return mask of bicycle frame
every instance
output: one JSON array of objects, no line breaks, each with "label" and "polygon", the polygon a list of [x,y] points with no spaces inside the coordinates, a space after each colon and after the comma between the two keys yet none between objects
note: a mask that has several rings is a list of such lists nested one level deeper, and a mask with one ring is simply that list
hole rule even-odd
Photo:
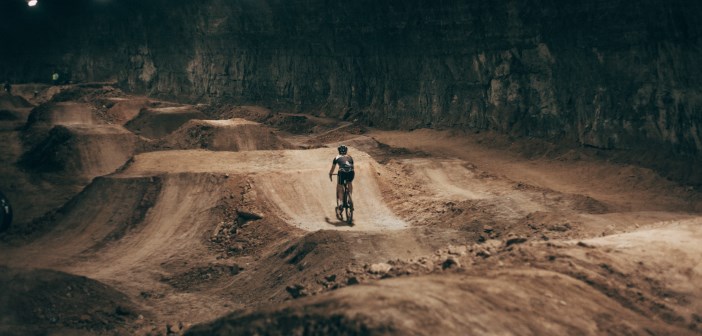
[{"label": "bicycle frame", "polygon": [[[353,202],[349,192],[348,183],[349,182],[345,181],[342,183],[343,189],[343,196],[342,200],[343,204],[341,205],[344,210],[343,211],[346,215],[346,222],[352,225],[353,217]],[[343,213],[337,213],[337,217],[341,220],[343,220]],[[331,174],[334,175],[339,175],[337,174]]]}]

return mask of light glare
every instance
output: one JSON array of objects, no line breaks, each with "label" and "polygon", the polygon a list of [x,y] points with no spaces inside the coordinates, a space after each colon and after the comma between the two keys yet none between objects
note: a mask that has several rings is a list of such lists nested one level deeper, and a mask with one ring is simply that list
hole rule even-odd
[{"label": "light glare", "polygon": [[37,5],[38,1],[39,0],[29,0],[28,2],[28,6],[32,7]]}]

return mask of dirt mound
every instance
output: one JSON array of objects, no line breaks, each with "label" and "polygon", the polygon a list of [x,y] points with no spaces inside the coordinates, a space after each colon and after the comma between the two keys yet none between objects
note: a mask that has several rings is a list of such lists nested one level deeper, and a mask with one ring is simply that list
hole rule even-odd
[{"label": "dirt mound", "polygon": [[232,119],[228,120],[190,120],[174,132],[156,143],[156,147],[164,149],[205,149],[217,151],[241,151],[287,149],[294,148],[291,144],[279,137],[274,130],[261,124],[243,119]]},{"label": "dirt mound", "polygon": [[[406,334],[433,335],[439,330],[442,334],[461,335],[469,331],[487,334],[663,334],[686,335],[699,334],[702,321],[699,315],[700,297],[696,286],[701,274],[688,267],[700,264],[700,218],[688,220],[663,222],[635,232],[582,241],[560,242],[529,242],[519,237],[461,245],[451,245],[424,256],[364,266],[360,271],[355,266],[346,264],[346,275],[321,271],[316,266],[331,261],[324,245],[335,245],[344,250],[349,242],[339,237],[350,233],[320,232],[306,236],[280,253],[280,258],[290,264],[290,270],[298,268],[316,276],[308,282],[346,288],[255,310],[239,311],[212,323],[193,327],[187,335],[254,334],[320,333],[347,334]],[[307,283],[286,288],[293,297],[308,296],[322,291]],[[279,278],[290,280],[303,277],[277,266]],[[351,247],[353,251],[365,251],[363,244]],[[382,237],[367,237],[374,243],[383,241]],[[393,250],[379,247],[382,252]]]},{"label": "dirt mound", "polygon": [[76,176],[87,176],[92,177],[107,174],[121,166],[134,154],[139,142],[138,137],[120,126],[110,125],[60,125],[53,128],[45,139],[23,155],[20,164],[28,169],[39,172],[51,172]]},{"label": "dirt mound", "polygon": [[4,92],[0,92],[0,110],[10,110],[33,107],[34,106],[21,96],[11,95]]},{"label": "dirt mound", "polygon": [[10,131],[21,130],[24,126],[26,122],[31,111],[31,108],[17,108],[19,109],[7,110],[0,110],[0,131]]},{"label": "dirt mound", "polygon": [[13,130],[22,126],[26,121],[33,106],[22,97],[10,95],[4,92],[0,92],[0,130]]},{"label": "dirt mound", "polygon": [[227,285],[226,291],[247,304],[258,306],[265,302],[281,302],[293,298],[318,294],[355,284],[366,279],[363,271],[366,266],[399,258],[411,258],[417,255],[430,254],[442,245],[466,243],[457,231],[449,230],[439,230],[430,232],[432,239],[426,239],[426,233],[412,230],[385,232],[372,232],[329,230],[319,230],[294,239],[298,232],[285,236],[283,244],[254,252],[262,258],[254,270],[245,270],[239,275],[236,283]]},{"label": "dirt mound", "polygon": [[[38,237],[49,231],[54,231],[41,245],[47,248],[52,245],[53,238],[57,240],[57,246],[63,251],[67,250],[77,253],[103,244],[103,240],[108,241],[121,237],[130,228],[138,224],[144,217],[146,212],[155,202],[154,198],[161,188],[160,180],[149,177],[124,179],[107,177],[97,177],[86,188],[56,211],[36,221],[23,234],[33,238]],[[58,249],[53,251],[53,255],[61,254]],[[65,240],[72,242],[65,245]],[[42,250],[34,251],[41,253]]]},{"label": "dirt mound", "polygon": [[654,319],[645,319],[621,306],[617,302],[572,278],[554,272],[540,271],[532,272],[515,270],[491,272],[480,277],[456,274],[394,279],[345,288],[328,294],[302,299],[256,311],[238,312],[209,324],[193,327],[185,335],[276,334],[395,335],[436,335],[437,331],[444,335],[487,334],[546,334],[559,335],[584,334],[689,334],[687,330],[666,325]]},{"label": "dirt mound", "polygon": [[73,102],[58,102],[54,103],[49,103],[41,105],[33,109],[27,121],[27,129],[42,127],[49,128],[55,125],[88,124],[96,124],[100,122],[95,118],[93,107],[89,104]]},{"label": "dirt mound", "polygon": [[203,112],[211,119],[228,119],[239,118],[257,122],[264,122],[275,114],[272,111],[264,107],[258,106],[233,106],[226,104],[218,104],[214,103],[203,108]]},{"label": "dirt mound", "polygon": [[280,130],[294,134],[324,133],[339,126],[339,121],[334,119],[328,118],[315,117],[310,115],[302,114],[278,113],[265,120],[265,123]]},{"label": "dirt mound", "polygon": [[136,117],[143,108],[154,107],[154,102],[145,97],[113,97],[100,100],[96,102],[100,107],[99,110],[103,119],[109,123],[123,125],[127,123],[130,120]]},{"label": "dirt mound", "polygon": [[392,230],[405,228],[407,224],[396,216],[385,204],[384,198],[379,187],[379,180],[385,177],[383,170],[370,156],[353,148],[348,149],[354,157],[357,166],[354,200],[356,211],[354,215],[355,226],[351,227],[336,220],[334,211],[335,201],[335,182],[330,181],[327,174],[333,158],[336,154],[336,148],[322,148],[310,150],[222,152],[215,152],[199,150],[154,152],[137,155],[127,168],[124,173],[137,172],[144,174],[152,174],[186,172],[202,172],[236,174],[255,174],[254,187],[265,197],[261,199],[274,209],[276,214],[290,224],[310,231],[334,228],[342,230]]},{"label": "dirt mound", "polygon": [[330,130],[324,131],[308,140],[307,143],[314,146],[314,145],[333,144],[338,143],[343,141],[346,144],[356,146],[353,141],[358,141],[358,135],[364,134],[366,132],[366,128],[360,125],[352,123],[343,123],[342,125]]},{"label": "dirt mound", "polygon": [[132,324],[141,315],[138,309],[125,295],[102,283],[88,278],[51,270],[21,270],[0,266],[0,315],[2,319],[0,326],[0,334],[7,335],[68,334],[74,335],[104,333],[126,333],[128,329],[125,325]]},{"label": "dirt mound", "polygon": [[180,106],[176,107],[148,108],[140,110],[138,116],[125,124],[125,127],[135,133],[153,139],[158,139],[174,131],[191,119],[206,119],[204,114],[192,106]]}]

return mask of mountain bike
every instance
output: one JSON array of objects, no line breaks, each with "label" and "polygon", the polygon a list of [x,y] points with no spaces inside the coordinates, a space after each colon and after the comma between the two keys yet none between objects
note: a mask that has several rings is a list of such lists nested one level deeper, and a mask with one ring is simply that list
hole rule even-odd
[{"label": "mountain bike", "polygon": [[[353,225],[353,202],[351,196],[349,192],[347,180],[342,184],[343,190],[343,199],[342,208],[335,207],[336,216],[339,220],[344,221],[350,225]],[[332,175],[338,175],[337,173]]]}]

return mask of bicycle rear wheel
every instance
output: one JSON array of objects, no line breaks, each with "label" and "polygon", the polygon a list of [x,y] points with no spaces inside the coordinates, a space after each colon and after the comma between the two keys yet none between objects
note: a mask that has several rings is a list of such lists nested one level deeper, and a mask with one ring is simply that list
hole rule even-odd
[{"label": "bicycle rear wheel", "polygon": [[351,225],[353,224],[353,204],[351,198],[347,190],[344,195],[345,213],[346,218],[346,222]]}]

